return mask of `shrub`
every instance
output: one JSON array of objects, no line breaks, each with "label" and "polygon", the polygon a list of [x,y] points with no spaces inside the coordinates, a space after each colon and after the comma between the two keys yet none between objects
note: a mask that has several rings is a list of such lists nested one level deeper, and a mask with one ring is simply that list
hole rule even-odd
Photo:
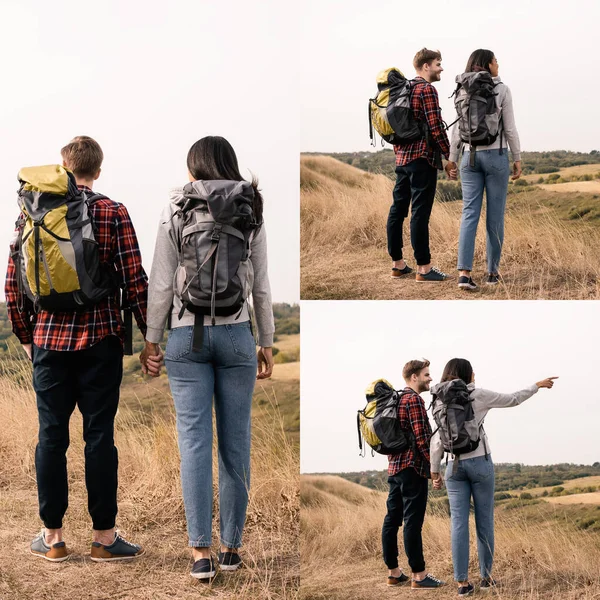
[{"label": "shrub", "polygon": [[527,186],[528,184],[528,182],[524,179],[519,179],[514,182],[515,187],[516,186]]},{"label": "shrub", "polygon": [[527,492],[524,492],[520,494],[519,498],[522,500],[532,500],[533,498],[532,494],[531,494]]}]

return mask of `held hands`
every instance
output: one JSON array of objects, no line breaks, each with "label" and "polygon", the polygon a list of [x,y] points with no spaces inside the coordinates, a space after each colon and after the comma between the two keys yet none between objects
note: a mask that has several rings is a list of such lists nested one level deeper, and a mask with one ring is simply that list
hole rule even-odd
[{"label": "held hands", "polygon": [[161,368],[164,359],[163,354],[158,344],[153,343],[146,341],[145,346],[139,357],[141,364],[142,372],[153,377],[159,377]]},{"label": "held hands", "polygon": [[540,388],[545,388],[550,389],[552,388],[554,384],[554,380],[558,378],[559,377],[550,377],[536,383],[537,387]]},{"label": "held hands", "polygon": [[448,161],[445,167],[445,170],[449,180],[457,180],[457,175],[458,171],[457,167],[457,163],[455,162]]},{"label": "held hands", "polygon": [[443,485],[443,480],[440,473],[431,473],[432,479],[433,488],[434,490],[438,490],[442,489]]},{"label": "held hands", "polygon": [[271,377],[273,369],[274,363],[272,349],[272,347],[259,347],[257,354],[258,370],[257,379],[266,379]]},{"label": "held hands", "polygon": [[521,174],[522,174],[521,161],[515,161],[513,165],[513,173],[511,177],[512,180],[516,180],[520,178]]}]

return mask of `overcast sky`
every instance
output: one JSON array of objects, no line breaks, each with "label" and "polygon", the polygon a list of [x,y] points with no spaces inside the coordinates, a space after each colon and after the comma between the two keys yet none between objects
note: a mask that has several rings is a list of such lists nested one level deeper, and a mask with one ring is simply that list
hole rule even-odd
[{"label": "overcast sky", "polygon": [[[364,390],[374,379],[385,378],[398,389],[403,388],[402,367],[410,359],[424,357],[431,361],[431,373],[434,383],[438,383],[447,360],[457,357],[468,358],[473,366],[476,386],[509,394],[550,376],[560,376],[552,390],[542,389],[519,407],[491,410],[484,421],[494,461],[530,464],[549,464],[568,462],[590,464],[600,460],[597,427],[600,420],[600,395],[595,377],[600,363],[599,302],[539,301],[375,301],[333,302],[305,301],[302,306],[301,405],[301,472],[345,472],[387,468],[387,458],[379,455],[359,457],[355,412],[366,405]],[[423,397],[428,408],[431,398],[428,392]]]},{"label": "overcast sky", "polygon": [[7,249],[18,212],[16,203],[17,175],[20,167],[60,162],[60,148],[77,134],[91,135],[102,145],[106,159],[95,189],[127,205],[138,234],[145,265],[149,273],[160,212],[168,200],[168,189],[187,183],[186,154],[192,143],[206,135],[226,136],[236,150],[243,176],[250,178],[250,170],[257,175],[263,191],[273,300],[292,302],[299,300],[298,131],[296,83],[293,77],[284,77],[290,66],[290,51],[297,51],[290,8],[278,2],[207,1],[178,1],[156,4],[138,0],[123,2],[112,0],[90,3],[76,1],[0,0],[0,41],[2,93],[0,97],[0,185],[1,209],[0,246]]},{"label": "overcast sky", "polygon": [[478,0],[442,0],[432,3],[380,0],[375,6],[361,0],[309,0],[301,7],[306,35],[302,47],[300,99],[302,125],[300,143],[301,151],[340,152],[369,150],[367,100],[376,94],[376,74],[383,69],[395,66],[411,78],[415,75],[412,63],[415,53],[424,46],[442,51],[442,80],[436,84],[445,121],[450,124],[455,118],[453,101],[448,98],[454,90],[456,75],[463,72],[469,55],[479,47],[494,51],[500,66],[500,76],[513,92],[516,121],[523,149],[528,151],[562,149],[587,152],[600,148],[600,120],[598,114],[600,83],[596,67],[598,51],[598,24],[600,20],[600,3],[596,0],[572,0],[561,4],[538,0]]}]

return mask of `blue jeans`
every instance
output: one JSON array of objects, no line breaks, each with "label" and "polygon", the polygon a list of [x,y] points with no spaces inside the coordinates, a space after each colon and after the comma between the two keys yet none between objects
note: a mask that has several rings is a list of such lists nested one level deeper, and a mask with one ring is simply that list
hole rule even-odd
[{"label": "blue jeans", "polygon": [[497,275],[499,267],[504,236],[504,218],[510,170],[507,148],[501,153],[496,149],[476,152],[475,167],[469,165],[470,152],[464,152],[461,165],[461,178],[463,201],[463,209],[459,237],[458,270],[472,270],[476,235],[482,206],[484,190],[486,194],[487,269],[487,271]]},{"label": "blue jeans", "polygon": [[192,352],[193,327],[179,327],[170,331],[165,353],[165,362],[176,411],[182,487],[190,547],[211,547],[213,494],[212,475],[212,408],[214,399],[217,434],[218,438],[220,539],[222,546],[237,548],[242,544],[242,533],[246,517],[250,476],[251,405],[257,370],[256,349],[249,322],[230,325],[205,326],[202,352]]},{"label": "blue jeans", "polygon": [[487,458],[483,456],[459,461],[456,474],[452,474],[453,460],[448,463],[445,474],[445,478],[451,513],[451,540],[455,581],[467,581],[469,560],[469,513],[471,496],[473,498],[480,572],[482,579],[491,576],[494,550],[494,492],[495,480],[493,463],[490,454]]}]

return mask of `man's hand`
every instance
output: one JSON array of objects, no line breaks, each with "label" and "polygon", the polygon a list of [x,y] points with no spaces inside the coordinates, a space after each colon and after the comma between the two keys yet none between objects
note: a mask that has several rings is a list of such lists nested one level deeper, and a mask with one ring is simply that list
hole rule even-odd
[{"label": "man's hand", "polygon": [[32,360],[32,343],[27,343],[29,344],[22,344],[22,346],[28,357],[31,362]]},{"label": "man's hand", "polygon": [[159,377],[161,368],[164,359],[163,354],[158,344],[153,343],[146,341],[145,346],[139,357],[141,364],[142,372],[153,377]]},{"label": "man's hand", "polygon": [[273,369],[274,363],[272,349],[272,347],[259,347],[257,354],[258,368],[257,379],[266,379],[271,377]]},{"label": "man's hand", "polygon": [[521,174],[522,174],[521,161],[515,161],[513,165],[513,173],[511,177],[512,180],[516,180],[520,178]]},{"label": "man's hand", "polygon": [[447,175],[450,181],[451,180],[457,180],[457,175],[458,171],[457,167],[457,163],[455,162],[448,161],[446,164],[445,169]]},{"label": "man's hand", "polygon": [[554,380],[558,378],[559,377],[550,377],[536,383],[537,387],[540,388],[545,388],[550,389],[552,388],[554,384]]},{"label": "man's hand", "polygon": [[442,489],[443,485],[443,480],[440,473],[431,473],[432,479],[433,488],[434,490],[438,490]]}]

